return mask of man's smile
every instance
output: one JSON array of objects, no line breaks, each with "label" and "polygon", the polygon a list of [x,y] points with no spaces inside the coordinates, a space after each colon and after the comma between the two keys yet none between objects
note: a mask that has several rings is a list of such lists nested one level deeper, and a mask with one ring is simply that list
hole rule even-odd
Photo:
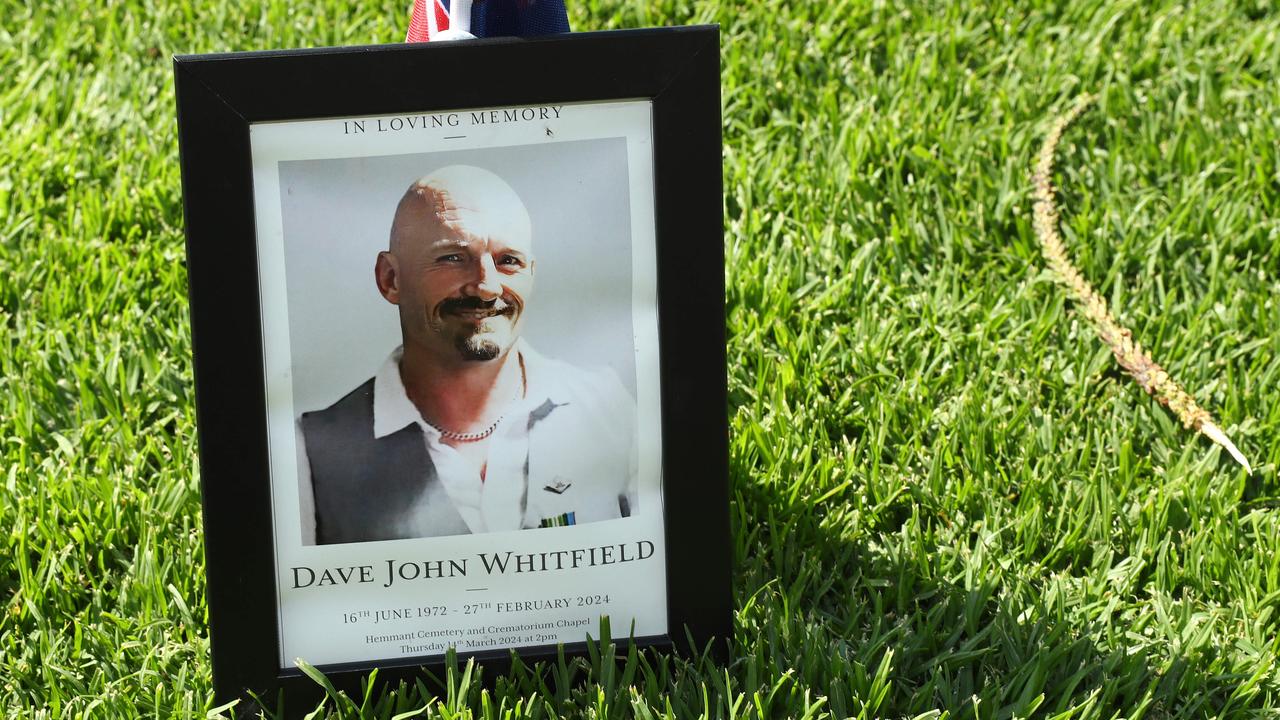
[{"label": "man's smile", "polygon": [[490,310],[474,309],[472,310],[458,310],[450,313],[454,315],[465,319],[480,320],[507,314],[505,310]]}]

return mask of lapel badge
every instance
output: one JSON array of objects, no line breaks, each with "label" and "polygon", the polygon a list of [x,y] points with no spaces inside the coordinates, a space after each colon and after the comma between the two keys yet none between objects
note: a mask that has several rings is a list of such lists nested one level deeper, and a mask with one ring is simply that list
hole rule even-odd
[{"label": "lapel badge", "polygon": [[554,483],[544,486],[544,490],[554,493],[558,495],[562,494],[571,487],[572,483],[566,483],[562,477],[557,476],[554,481]]}]

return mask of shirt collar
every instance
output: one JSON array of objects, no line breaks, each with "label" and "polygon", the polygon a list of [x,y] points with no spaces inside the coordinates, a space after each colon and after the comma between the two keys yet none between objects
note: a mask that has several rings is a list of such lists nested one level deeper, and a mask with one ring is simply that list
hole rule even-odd
[{"label": "shirt collar", "polygon": [[[373,420],[374,439],[379,439],[396,432],[412,424],[418,424],[426,433],[438,435],[438,431],[423,420],[417,408],[408,397],[401,378],[399,365],[403,352],[403,345],[393,350],[374,377]],[[523,363],[527,390],[525,399],[516,403],[518,409],[526,406],[531,410],[538,408],[549,400],[555,405],[561,404],[563,394],[548,360],[531,348],[521,338],[512,349],[517,355],[517,359]]]}]

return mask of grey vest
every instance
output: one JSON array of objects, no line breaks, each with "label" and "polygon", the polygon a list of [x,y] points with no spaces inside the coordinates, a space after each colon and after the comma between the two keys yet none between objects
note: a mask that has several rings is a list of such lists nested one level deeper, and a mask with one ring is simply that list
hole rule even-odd
[{"label": "grey vest", "polygon": [[444,515],[447,519],[443,526],[426,533],[406,529],[408,514],[427,503],[445,503],[452,509],[452,504],[440,483],[425,444],[421,428],[416,423],[381,438],[374,438],[373,408],[374,380],[371,379],[326,409],[302,414],[301,422],[311,473],[316,515],[316,544],[327,544],[387,540],[426,535],[468,534],[469,529],[455,510]]}]

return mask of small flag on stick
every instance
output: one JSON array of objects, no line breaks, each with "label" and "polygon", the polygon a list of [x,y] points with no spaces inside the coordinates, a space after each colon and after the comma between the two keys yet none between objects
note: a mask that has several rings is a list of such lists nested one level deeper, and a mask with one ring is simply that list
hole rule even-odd
[{"label": "small flag on stick", "polygon": [[421,42],[486,37],[510,36],[527,37],[570,32],[564,0],[415,0],[409,27],[405,42]]}]

